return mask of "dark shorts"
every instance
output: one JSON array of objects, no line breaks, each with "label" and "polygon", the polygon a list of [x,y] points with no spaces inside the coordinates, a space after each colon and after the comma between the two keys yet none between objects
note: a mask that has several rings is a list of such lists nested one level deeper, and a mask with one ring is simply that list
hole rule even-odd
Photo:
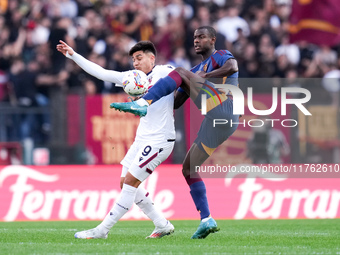
[{"label": "dark shorts", "polygon": [[233,115],[233,101],[232,97],[228,97],[228,99],[224,101],[220,104],[214,108],[207,112],[207,114],[201,124],[197,137],[194,142],[197,144],[200,149],[210,155],[216,148],[230,137],[234,133],[238,126],[238,124],[234,124],[239,122],[239,115]]}]

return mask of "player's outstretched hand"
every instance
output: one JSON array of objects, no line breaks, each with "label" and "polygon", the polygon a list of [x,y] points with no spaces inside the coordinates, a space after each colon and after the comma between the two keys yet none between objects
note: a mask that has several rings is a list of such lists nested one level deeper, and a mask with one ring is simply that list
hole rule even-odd
[{"label": "player's outstretched hand", "polygon": [[68,54],[72,56],[74,54],[74,50],[67,44],[64,41],[60,40],[59,39],[60,45],[59,43],[56,47],[58,51],[62,53],[62,54],[66,56],[67,51],[68,53]]}]

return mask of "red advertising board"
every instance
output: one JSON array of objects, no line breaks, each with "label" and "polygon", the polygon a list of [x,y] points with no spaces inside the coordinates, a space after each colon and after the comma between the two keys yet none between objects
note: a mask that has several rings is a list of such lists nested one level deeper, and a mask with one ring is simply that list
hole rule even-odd
[{"label": "red advertising board", "polygon": [[86,97],[86,146],[94,156],[94,164],[119,164],[127,152],[129,147],[133,142],[135,138],[137,128],[139,124],[139,118],[131,114],[126,114],[110,109],[109,105],[113,102],[120,102],[128,100],[126,94],[113,94],[115,95],[91,96]]},{"label": "red advertising board", "polygon": [[[43,220],[101,220],[111,208],[120,191],[119,184],[120,166],[101,166],[10,166],[0,167],[0,221]],[[339,206],[340,198],[339,178],[277,178],[261,176],[250,178],[235,176],[226,178],[205,178],[211,214],[217,219],[266,219],[289,218],[335,218],[340,216]],[[149,192],[155,203],[168,219],[200,219],[189,193],[189,189],[181,173],[181,165],[162,165],[151,175],[143,185]],[[122,218],[128,220],[145,219],[145,215],[135,206]]]}]

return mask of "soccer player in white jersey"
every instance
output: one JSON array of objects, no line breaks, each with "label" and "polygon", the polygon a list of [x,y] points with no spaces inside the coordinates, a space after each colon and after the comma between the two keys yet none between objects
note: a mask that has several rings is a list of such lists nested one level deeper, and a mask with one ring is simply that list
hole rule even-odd
[{"label": "soccer player in white jersey", "polygon": [[[108,232],[117,222],[132,206],[134,202],[138,205],[145,214],[152,220],[155,225],[155,229],[148,238],[160,238],[174,232],[174,227],[155,207],[146,190],[139,186],[154,170],[158,166],[169,156],[173,149],[175,138],[174,118],[173,116],[174,94],[170,94],[149,107],[147,115],[141,119],[139,124],[134,142],[121,162],[122,166],[121,180],[120,183],[122,190],[113,207],[102,222],[96,228],[75,233],[75,238],[87,239],[100,238],[107,238]],[[153,44],[148,41],[140,41],[130,49],[129,54],[132,58],[134,68],[142,71],[147,74],[151,86],[160,79],[168,75],[174,68],[170,66],[155,65],[156,50]],[[79,65],[83,70],[99,79],[114,83],[118,86],[122,86],[122,82],[125,72],[119,72],[111,70],[107,70],[77,54],[73,49],[61,40],[56,49]]]}]

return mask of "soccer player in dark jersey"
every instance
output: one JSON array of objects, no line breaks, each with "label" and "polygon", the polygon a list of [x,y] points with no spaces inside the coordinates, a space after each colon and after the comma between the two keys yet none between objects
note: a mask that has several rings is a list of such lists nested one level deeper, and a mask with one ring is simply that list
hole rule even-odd
[{"label": "soccer player in dark jersey", "polygon": [[169,94],[177,89],[175,99],[174,107],[178,108],[190,97],[198,108],[201,109],[201,104],[202,94],[206,94],[206,115],[202,123],[196,139],[192,145],[185,158],[183,164],[182,172],[190,188],[190,192],[197,209],[200,213],[201,218],[201,222],[197,230],[191,238],[196,239],[206,238],[209,234],[219,230],[215,220],[211,217],[207,199],[205,185],[198,172],[190,171],[193,167],[202,165],[207,158],[211,155],[216,148],[230,137],[236,129],[238,125],[213,125],[213,119],[225,119],[229,122],[237,123],[239,116],[233,114],[233,101],[231,93],[225,90],[221,90],[215,89],[214,84],[205,80],[208,78],[219,78],[222,83],[238,86],[238,69],[237,62],[231,53],[226,50],[215,50],[216,34],[214,28],[208,26],[204,26],[197,29],[194,34],[194,46],[196,53],[202,56],[202,62],[190,71],[181,68],[177,68],[166,77],[161,79],[140,99],[136,101],[127,103],[112,103],[109,107],[142,116],[147,115],[147,107],[162,97]]}]

